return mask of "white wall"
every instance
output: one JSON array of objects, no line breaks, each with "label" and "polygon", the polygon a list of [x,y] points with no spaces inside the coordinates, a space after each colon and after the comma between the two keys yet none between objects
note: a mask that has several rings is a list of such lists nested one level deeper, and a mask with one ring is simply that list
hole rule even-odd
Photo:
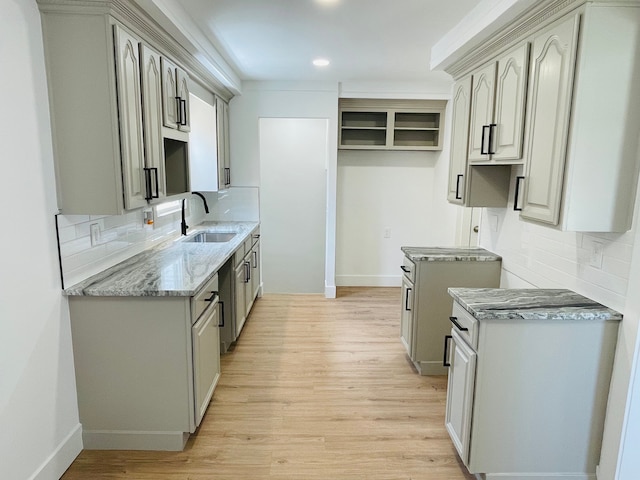
[{"label": "white wall", "polygon": [[3,74],[0,78],[0,89],[5,93],[0,121],[3,141],[2,161],[4,169],[0,191],[3,208],[0,247],[3,253],[0,283],[0,478],[18,480],[32,478],[57,480],[81,449],[81,432],[78,416],[67,301],[61,294],[54,221],[56,206],[52,153],[40,18],[35,1],[1,0],[2,24],[0,31],[0,53]]},{"label": "white wall", "polygon": [[[329,161],[327,167],[327,214],[325,268],[325,295],[329,297],[335,296],[335,258],[336,192],[338,85],[333,83],[246,82],[243,86],[243,92],[241,96],[234,97],[230,103],[230,133],[232,182],[233,186],[260,186],[260,155],[259,118],[321,118],[329,120]],[[286,189],[286,185],[281,186]]]}]

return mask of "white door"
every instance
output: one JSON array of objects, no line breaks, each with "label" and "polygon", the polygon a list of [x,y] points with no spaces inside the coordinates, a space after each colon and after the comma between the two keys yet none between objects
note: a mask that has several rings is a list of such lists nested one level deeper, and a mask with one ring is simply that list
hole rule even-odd
[{"label": "white door", "polygon": [[328,142],[329,119],[261,118],[259,122],[260,154],[260,205],[263,290],[267,293],[324,293],[325,287],[326,201],[326,169],[329,157]]}]

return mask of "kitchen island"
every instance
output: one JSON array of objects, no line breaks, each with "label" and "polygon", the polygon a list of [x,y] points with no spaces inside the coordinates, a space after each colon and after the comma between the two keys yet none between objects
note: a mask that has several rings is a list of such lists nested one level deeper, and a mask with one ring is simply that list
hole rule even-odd
[{"label": "kitchen island", "polygon": [[[65,290],[69,303],[80,420],[83,428],[83,441],[85,449],[182,450],[189,436],[199,425],[210,401],[220,376],[220,327],[222,317],[223,279],[237,255],[242,260],[254,244],[252,233],[259,228],[255,222],[202,223],[185,237],[171,240],[135,256]],[[235,234],[230,240],[219,242],[197,242],[195,236],[202,232]],[[231,302],[227,300],[226,320],[230,322]]]},{"label": "kitchen island", "polygon": [[539,289],[449,288],[454,301],[451,319],[452,328],[447,358],[450,364],[446,411],[446,427],[461,458],[470,473],[479,474],[486,479],[533,480],[594,479],[601,448],[605,411],[621,314],[577,293],[563,289]]}]

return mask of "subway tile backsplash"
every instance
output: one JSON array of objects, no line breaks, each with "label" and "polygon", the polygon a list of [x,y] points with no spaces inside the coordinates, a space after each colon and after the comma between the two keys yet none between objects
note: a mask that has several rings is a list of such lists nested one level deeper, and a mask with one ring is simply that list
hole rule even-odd
[{"label": "subway tile backsplash", "polygon": [[[68,287],[160,243],[180,236],[181,211],[161,217],[156,217],[153,226],[143,225],[143,210],[138,210],[123,215],[113,216],[73,215],[57,215],[58,232],[64,287]],[[197,197],[188,198],[187,224],[194,227],[204,221],[259,221],[258,188],[231,188],[223,192],[205,192],[210,211],[209,215],[205,214],[202,201]],[[92,246],[91,224],[98,224],[100,233]]]}]

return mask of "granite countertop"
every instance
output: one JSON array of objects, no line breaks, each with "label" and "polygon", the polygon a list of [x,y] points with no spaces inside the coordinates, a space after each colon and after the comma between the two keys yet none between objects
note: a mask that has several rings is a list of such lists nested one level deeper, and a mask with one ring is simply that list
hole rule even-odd
[{"label": "granite countertop", "polygon": [[412,261],[502,261],[500,256],[481,248],[436,247],[401,247],[401,249]]},{"label": "granite countertop", "polygon": [[144,251],[108,269],[64,290],[66,296],[192,296],[233,254],[251,234],[259,224],[255,222],[206,222],[190,230],[189,237],[200,231],[233,232],[237,235],[226,243],[209,243],[185,242],[183,237],[165,242],[153,248]]},{"label": "granite countertop", "polygon": [[622,320],[622,314],[588,298],[569,290],[563,289],[507,289],[485,288],[449,288],[448,292],[462,307],[480,321],[489,319],[556,320],[610,320],[617,321]]}]

